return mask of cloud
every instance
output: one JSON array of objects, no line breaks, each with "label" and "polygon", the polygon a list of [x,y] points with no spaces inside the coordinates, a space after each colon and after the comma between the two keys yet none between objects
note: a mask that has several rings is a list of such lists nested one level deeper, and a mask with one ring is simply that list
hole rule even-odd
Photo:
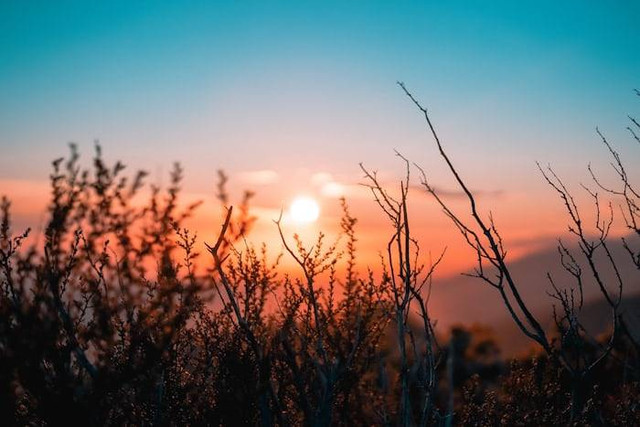
[{"label": "cloud", "polygon": [[317,188],[318,188],[321,195],[328,198],[351,197],[359,197],[362,193],[361,186],[344,177],[337,177],[327,172],[316,172],[310,178],[310,183]]},{"label": "cloud", "polygon": [[340,182],[331,174],[327,172],[317,172],[312,175],[310,179],[311,184],[319,188],[320,193],[324,196],[330,198],[334,198],[346,196],[349,192],[350,184]]},{"label": "cloud", "polygon": [[273,170],[264,169],[266,170],[261,170],[240,172],[238,175],[239,179],[249,184],[258,185],[267,185],[277,183],[280,179],[279,174]]},{"label": "cloud", "polygon": [[[441,188],[436,186],[432,186],[436,194],[440,197],[444,199],[463,199],[467,197],[465,193],[461,190],[450,190]],[[492,191],[469,189],[474,197],[483,198],[488,198],[495,199],[503,197],[505,194],[505,192],[501,190],[496,190]],[[412,185],[411,188],[418,191],[427,193],[425,187],[421,185]]]},{"label": "cloud", "polygon": [[346,187],[338,182],[327,182],[322,186],[320,191],[323,196],[330,197],[343,197],[346,193]]},{"label": "cloud", "polygon": [[324,172],[317,172],[319,173],[314,173],[311,177],[311,183],[314,185],[318,185],[318,186],[334,181],[333,177],[330,173]]}]

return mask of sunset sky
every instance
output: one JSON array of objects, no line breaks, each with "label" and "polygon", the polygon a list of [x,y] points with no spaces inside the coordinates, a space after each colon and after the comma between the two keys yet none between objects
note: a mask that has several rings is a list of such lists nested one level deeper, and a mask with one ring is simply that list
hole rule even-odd
[{"label": "sunset sky", "polygon": [[[243,2],[4,1],[0,5],[0,192],[12,197],[19,226],[41,226],[51,160],[67,153],[66,142],[75,141],[88,160],[95,140],[100,140],[107,158],[123,160],[131,169],[146,169],[153,183],[166,183],[172,161],[180,161],[186,169],[185,197],[207,201],[195,224],[204,239],[220,225],[213,198],[217,168],[227,171],[235,196],[245,189],[256,190],[255,213],[260,217],[254,239],[274,243],[273,219],[299,194],[317,199],[321,209],[317,224],[289,227],[309,237],[319,229],[337,230],[340,196],[345,195],[359,221],[360,240],[369,261],[388,239],[385,219],[364,187],[359,163],[379,171],[385,185],[396,186],[404,167],[394,155],[394,148],[423,168],[456,208],[464,208],[418,112],[395,83],[401,80],[428,109],[444,143],[485,210],[492,209],[516,257],[541,248],[566,229],[561,203],[543,181],[534,162],[549,163],[579,192],[579,182],[588,182],[587,163],[605,172],[609,159],[594,130],[598,125],[627,159],[639,159],[626,131],[627,115],[638,111],[638,99],[632,90],[640,86],[639,2],[552,1],[424,2]],[[460,239],[430,199],[417,189],[411,195],[415,230],[426,249],[437,253],[449,245],[451,253],[442,271],[451,275],[468,263],[459,254]]]}]

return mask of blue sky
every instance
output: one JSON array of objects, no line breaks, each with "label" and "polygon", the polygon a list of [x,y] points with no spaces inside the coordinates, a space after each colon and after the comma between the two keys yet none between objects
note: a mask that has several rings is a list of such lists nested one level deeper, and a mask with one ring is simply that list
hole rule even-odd
[{"label": "blue sky", "polygon": [[[65,153],[67,141],[77,141],[86,153],[96,138],[101,140],[108,155],[153,171],[179,159],[185,164],[192,188],[203,190],[219,166],[233,172],[264,169],[283,170],[299,167],[345,175],[358,174],[358,161],[384,168],[394,166],[394,147],[426,166],[437,168],[419,116],[394,84],[402,79],[429,108],[452,153],[472,177],[481,177],[490,188],[538,184],[534,160],[548,161],[570,170],[604,154],[593,132],[597,124],[614,138],[623,138],[627,115],[638,109],[632,89],[639,86],[640,62],[639,3],[630,1],[442,2],[204,2],[192,1],[170,2],[4,1],[0,7],[0,178],[46,179],[50,159]],[[504,180],[521,171],[524,177]]]}]

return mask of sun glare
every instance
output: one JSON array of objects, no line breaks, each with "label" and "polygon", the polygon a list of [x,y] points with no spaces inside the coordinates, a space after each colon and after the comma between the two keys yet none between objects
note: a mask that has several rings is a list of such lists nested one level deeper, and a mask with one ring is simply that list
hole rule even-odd
[{"label": "sun glare", "polygon": [[315,222],[318,218],[320,209],[318,203],[313,199],[309,197],[298,197],[292,201],[289,212],[293,220],[298,223],[308,223]]}]

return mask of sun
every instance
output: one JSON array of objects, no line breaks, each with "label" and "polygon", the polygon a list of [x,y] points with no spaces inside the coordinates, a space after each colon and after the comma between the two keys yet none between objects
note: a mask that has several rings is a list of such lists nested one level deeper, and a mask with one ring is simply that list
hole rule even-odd
[{"label": "sun", "polygon": [[310,223],[314,222],[318,219],[320,210],[318,203],[312,198],[304,196],[299,196],[294,199],[289,208],[289,212],[294,222],[301,223]]}]

